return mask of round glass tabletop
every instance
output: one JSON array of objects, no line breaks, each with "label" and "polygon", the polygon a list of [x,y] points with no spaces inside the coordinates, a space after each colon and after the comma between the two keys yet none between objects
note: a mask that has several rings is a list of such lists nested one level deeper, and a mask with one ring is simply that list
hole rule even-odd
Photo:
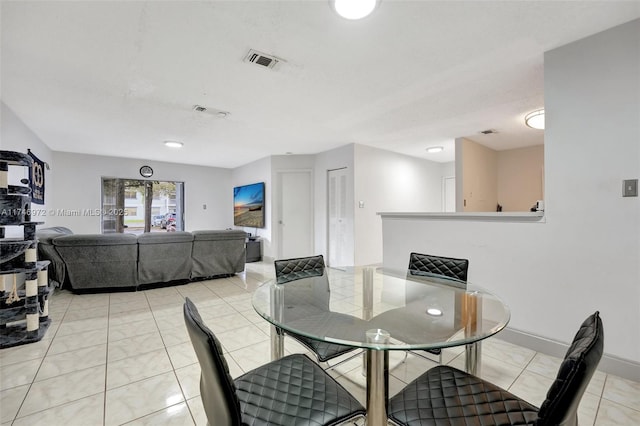
[{"label": "round glass tabletop", "polygon": [[258,314],[274,325],[292,333],[332,343],[356,347],[390,350],[430,349],[462,345],[476,342],[498,333],[509,323],[510,311],[507,305],[496,296],[474,285],[438,276],[393,276],[372,268],[358,268],[349,272],[327,268],[323,275],[274,279],[264,283],[253,294],[253,305]]}]

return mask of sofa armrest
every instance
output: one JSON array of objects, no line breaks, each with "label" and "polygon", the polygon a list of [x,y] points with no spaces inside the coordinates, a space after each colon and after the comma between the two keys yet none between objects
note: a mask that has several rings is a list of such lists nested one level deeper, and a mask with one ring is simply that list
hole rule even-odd
[{"label": "sofa armrest", "polygon": [[244,271],[246,258],[246,238],[247,234],[243,231],[233,230],[213,230],[209,231],[192,231],[194,239],[192,257],[193,262],[191,278],[202,278],[223,275],[232,275],[236,273]]},{"label": "sofa armrest", "polygon": [[61,286],[64,284],[66,273],[65,263],[53,245],[53,239],[68,235],[72,235],[73,233],[69,228],[63,227],[50,227],[46,228],[41,228],[36,230],[36,236],[38,243],[37,247],[39,260],[47,260],[51,262],[47,270],[49,279],[55,282],[56,285]]}]

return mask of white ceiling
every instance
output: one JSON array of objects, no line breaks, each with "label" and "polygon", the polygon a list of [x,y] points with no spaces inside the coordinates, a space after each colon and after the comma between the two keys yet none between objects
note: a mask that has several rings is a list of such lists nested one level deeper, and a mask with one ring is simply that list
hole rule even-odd
[{"label": "white ceiling", "polygon": [[[507,149],[543,143],[543,132],[523,126],[524,114],[543,106],[543,52],[640,17],[640,1],[383,1],[370,17],[352,22],[336,16],[326,1],[80,1],[2,1],[1,11],[1,100],[53,150],[233,168],[270,155],[316,153],[354,142],[436,161],[453,161],[453,138],[465,136],[494,149]],[[242,61],[250,48],[284,59],[271,71]],[[191,110],[197,104],[232,113],[226,118]],[[186,146],[177,151],[162,146],[166,139],[182,140]],[[426,154],[426,146],[445,145],[443,154]],[[485,137],[479,131],[494,129],[499,133]]]}]

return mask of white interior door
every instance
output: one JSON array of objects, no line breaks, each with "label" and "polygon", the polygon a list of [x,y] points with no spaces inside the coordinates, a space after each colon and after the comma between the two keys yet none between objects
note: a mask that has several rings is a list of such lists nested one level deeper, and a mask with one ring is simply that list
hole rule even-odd
[{"label": "white interior door", "polygon": [[279,172],[280,216],[278,223],[279,233],[278,258],[283,259],[309,256],[313,255],[313,204],[311,171],[305,170],[301,171],[293,171]]},{"label": "white interior door", "polygon": [[348,265],[350,262],[346,248],[347,230],[346,204],[347,188],[347,168],[332,170],[328,171],[328,257],[327,262],[328,266],[337,267]]},{"label": "white interior door", "polygon": [[456,212],[456,190],[455,177],[443,177],[443,212]]}]

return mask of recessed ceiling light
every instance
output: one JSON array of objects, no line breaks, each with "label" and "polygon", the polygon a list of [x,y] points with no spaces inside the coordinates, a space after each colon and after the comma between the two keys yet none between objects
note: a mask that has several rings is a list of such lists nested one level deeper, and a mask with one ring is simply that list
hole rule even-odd
[{"label": "recessed ceiling light", "polygon": [[545,126],[545,109],[540,109],[530,113],[525,116],[525,121],[526,125],[532,128],[540,130],[544,130]]},{"label": "recessed ceiling light", "polygon": [[430,147],[426,148],[427,153],[438,153],[443,151],[444,149],[444,147],[440,146],[432,146],[434,147]]},{"label": "recessed ceiling light", "polygon": [[379,0],[330,0],[330,3],[337,14],[346,19],[354,20],[361,19],[369,15],[375,8]]},{"label": "recessed ceiling light", "polygon": [[177,141],[166,141],[164,142],[165,146],[172,148],[180,148],[184,146],[183,142]]}]

